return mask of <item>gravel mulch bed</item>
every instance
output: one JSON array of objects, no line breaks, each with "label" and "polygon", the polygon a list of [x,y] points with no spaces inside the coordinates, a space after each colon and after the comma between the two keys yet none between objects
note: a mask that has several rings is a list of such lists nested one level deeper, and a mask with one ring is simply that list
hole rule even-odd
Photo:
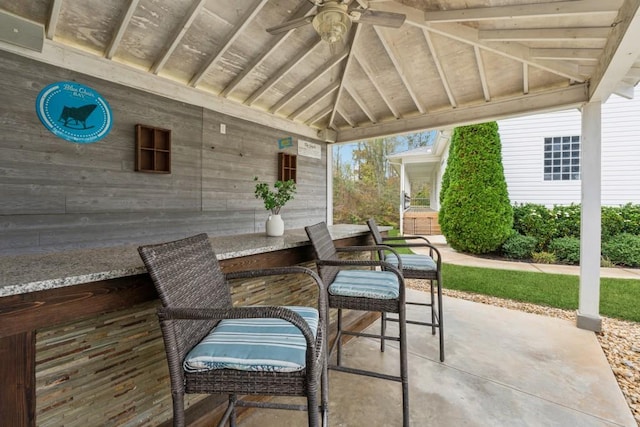
[{"label": "gravel mulch bed", "polygon": [[[603,332],[595,334],[611,366],[613,372],[639,427],[640,427],[640,323],[620,320],[611,318],[603,317]],[[572,321],[576,321],[576,313],[571,311],[525,303],[488,296],[443,289],[443,294],[454,298],[458,298],[536,314],[560,318]],[[428,291],[428,282],[420,280],[409,279],[407,283],[408,287],[419,290]]]}]

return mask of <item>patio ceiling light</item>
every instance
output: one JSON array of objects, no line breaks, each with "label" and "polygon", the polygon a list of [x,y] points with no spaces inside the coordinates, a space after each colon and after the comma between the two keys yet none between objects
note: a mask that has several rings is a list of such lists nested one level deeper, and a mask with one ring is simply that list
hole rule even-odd
[{"label": "patio ceiling light", "polygon": [[327,2],[324,6],[313,19],[312,24],[314,28],[320,36],[322,40],[330,44],[342,42],[344,38],[351,26],[351,20],[347,12],[347,5],[334,2]]}]

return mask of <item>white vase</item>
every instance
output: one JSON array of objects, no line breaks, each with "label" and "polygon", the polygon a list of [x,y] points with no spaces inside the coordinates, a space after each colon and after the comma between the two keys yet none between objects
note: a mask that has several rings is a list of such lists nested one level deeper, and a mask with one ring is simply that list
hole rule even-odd
[{"label": "white vase", "polygon": [[282,219],[280,214],[275,215],[271,214],[268,218],[266,222],[266,232],[267,236],[282,236],[284,233],[284,223]]}]

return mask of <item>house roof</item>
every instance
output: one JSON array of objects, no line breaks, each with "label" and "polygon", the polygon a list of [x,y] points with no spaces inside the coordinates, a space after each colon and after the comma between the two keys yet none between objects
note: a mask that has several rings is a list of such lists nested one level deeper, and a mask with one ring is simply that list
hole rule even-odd
[{"label": "house roof", "polygon": [[[265,30],[293,18],[316,13],[321,1],[287,0],[88,0],[77,2],[60,0],[0,1],[0,49],[16,53],[190,103],[331,142],[343,142],[428,129],[444,129],[455,125],[580,105],[588,100],[606,99],[612,92],[629,96],[640,79],[640,0],[583,0],[561,1],[537,0],[349,0],[350,7],[405,14],[406,19],[399,29],[354,22],[344,49],[331,49],[309,24],[274,36]],[[32,22],[45,39],[26,44],[20,37]]]}]

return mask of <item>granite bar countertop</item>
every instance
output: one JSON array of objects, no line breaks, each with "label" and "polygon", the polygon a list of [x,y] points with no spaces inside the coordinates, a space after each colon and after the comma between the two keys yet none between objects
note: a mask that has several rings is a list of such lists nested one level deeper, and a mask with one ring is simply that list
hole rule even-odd
[{"label": "granite bar countertop", "polygon": [[[58,288],[86,283],[135,275],[145,273],[146,269],[137,251],[137,245],[122,246],[62,251],[53,253],[0,256],[0,297]],[[284,237],[267,237],[264,233],[211,237],[212,246],[219,260],[241,257],[307,245],[309,241],[304,229],[285,230]],[[329,227],[332,237],[337,240],[370,232],[366,226],[358,225],[339,224]]]}]

